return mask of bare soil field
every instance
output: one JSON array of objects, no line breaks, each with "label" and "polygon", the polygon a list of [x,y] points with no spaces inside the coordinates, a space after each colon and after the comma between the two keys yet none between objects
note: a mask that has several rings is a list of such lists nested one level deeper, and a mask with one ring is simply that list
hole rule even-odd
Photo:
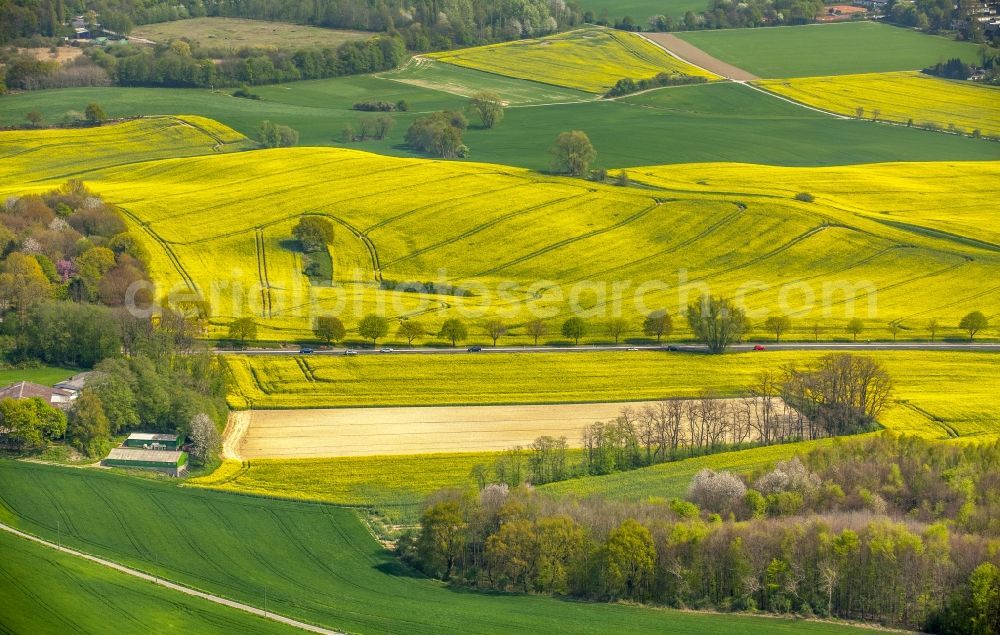
[{"label": "bare soil field", "polygon": [[[637,412],[657,402],[489,406],[366,408],[283,410],[257,410],[234,413],[227,430],[225,445],[227,457],[243,459],[333,457],[505,450],[515,446],[528,446],[539,436],[565,436],[570,447],[580,447],[582,430],[593,422],[614,420],[626,406]],[[739,407],[742,399],[717,400],[732,408]],[[696,402],[685,402],[685,409]],[[681,425],[687,429],[687,420]]]},{"label": "bare soil field", "polygon": [[644,37],[682,60],[729,79],[739,81],[751,81],[759,78],[751,73],[727,63],[712,56],[691,44],[669,33],[650,33],[642,35]]}]

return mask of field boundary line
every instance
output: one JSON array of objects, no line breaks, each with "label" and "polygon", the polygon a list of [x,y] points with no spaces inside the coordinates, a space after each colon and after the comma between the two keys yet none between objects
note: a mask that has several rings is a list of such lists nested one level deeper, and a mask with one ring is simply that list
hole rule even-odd
[{"label": "field boundary line", "polygon": [[751,82],[745,81],[738,81],[734,80],[735,83],[740,84],[757,91],[788,103],[842,120],[851,120],[856,118],[844,115],[831,111],[812,106],[806,104],[778,94],[768,90]]},{"label": "field boundary line", "polygon": [[326,635],[345,635],[342,633],[290,618],[246,604],[208,593],[143,572],[112,561],[59,545],[19,530],[4,523],[0,523],[0,529],[17,536],[44,546],[97,564],[169,589],[258,616],[311,632]]}]

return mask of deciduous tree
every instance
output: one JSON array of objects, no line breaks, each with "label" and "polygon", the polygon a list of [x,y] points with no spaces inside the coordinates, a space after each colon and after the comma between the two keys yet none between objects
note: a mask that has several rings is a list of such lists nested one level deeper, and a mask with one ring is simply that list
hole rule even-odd
[{"label": "deciduous tree", "polygon": [[534,345],[538,347],[538,342],[539,338],[545,336],[548,332],[548,327],[546,323],[539,319],[535,319],[528,322],[525,326],[525,331],[529,336],[533,337]]},{"label": "deciduous tree", "polygon": [[332,316],[322,316],[317,318],[314,330],[315,336],[329,345],[341,340],[345,337],[346,331],[342,322],[338,317]]},{"label": "deciduous tree", "polygon": [[597,153],[585,132],[579,131],[561,132],[550,150],[553,157],[553,172],[579,176],[587,172],[590,164],[596,157]]},{"label": "deciduous tree", "polygon": [[372,341],[373,347],[377,342],[377,340],[387,335],[389,330],[388,321],[382,316],[375,314],[370,314],[363,317],[358,324],[358,331],[361,336]]},{"label": "deciduous tree", "polygon": [[578,345],[581,338],[587,333],[588,327],[587,323],[580,317],[575,316],[567,319],[562,325],[561,330],[561,334],[565,337],[573,339],[574,343]]},{"label": "deciduous tree", "polygon": [[708,347],[709,351],[716,354],[724,353],[731,344],[739,341],[748,329],[748,324],[744,311],[736,306],[732,301],[724,298],[704,295],[699,301],[689,306],[687,312],[687,318],[689,325],[697,338]]},{"label": "deciduous tree", "polygon": [[672,318],[665,308],[651,312],[644,320],[643,325],[643,330],[646,335],[655,337],[658,345],[661,341],[662,337],[671,335],[673,329]]},{"label": "deciduous tree", "polygon": [[988,318],[980,311],[977,310],[969,313],[962,318],[959,324],[959,328],[966,331],[969,335],[969,342],[973,341],[974,337],[978,332],[988,328],[989,324]]},{"label": "deciduous tree", "polygon": [[228,331],[229,339],[234,340],[239,342],[241,347],[245,347],[248,340],[256,340],[258,329],[257,324],[252,317],[243,317],[235,320],[230,324]]},{"label": "deciduous tree", "polygon": [[465,340],[468,336],[467,328],[463,322],[456,318],[450,318],[443,323],[438,334],[438,336],[451,341],[452,346],[456,346],[458,341]]},{"label": "deciduous tree", "polygon": [[487,321],[485,328],[486,333],[490,336],[493,342],[493,346],[495,347],[499,338],[507,334],[507,328],[502,319],[495,318]]},{"label": "deciduous tree", "polygon": [[478,115],[482,123],[483,127],[488,129],[493,127],[503,119],[504,111],[504,103],[498,94],[488,91],[483,91],[474,94],[470,101],[470,106]]},{"label": "deciduous tree", "polygon": [[425,329],[422,323],[411,319],[408,319],[401,322],[398,332],[398,336],[406,338],[409,345],[412,345],[414,340],[423,337],[425,333]]},{"label": "deciduous tree", "polygon": [[780,338],[782,334],[791,328],[791,321],[789,317],[784,315],[776,315],[774,316],[769,316],[765,321],[765,328],[774,333],[776,342],[780,342]]}]

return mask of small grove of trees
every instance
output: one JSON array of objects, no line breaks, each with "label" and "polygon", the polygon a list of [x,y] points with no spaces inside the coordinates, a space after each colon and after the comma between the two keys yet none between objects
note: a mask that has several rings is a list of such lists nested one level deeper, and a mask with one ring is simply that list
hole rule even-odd
[{"label": "small grove of trees", "polygon": [[817,448],[808,454],[744,476],[704,469],[692,479],[686,500],[619,502],[593,496],[580,500],[566,500],[501,483],[483,485],[476,496],[458,490],[438,492],[428,499],[418,529],[397,541],[397,554],[430,575],[478,589],[555,594],[594,600],[625,600],[730,611],[741,610],[859,620],[936,633],[992,633],[1000,622],[1000,553],[990,547],[1000,529],[995,522],[999,503],[988,485],[1000,477],[1000,443],[958,446],[887,434]]},{"label": "small grove of trees", "polygon": [[740,341],[749,328],[749,323],[743,310],[739,308],[729,299],[704,295],[697,302],[690,305],[687,310],[687,321],[696,338],[708,347],[709,351],[716,354],[723,353],[732,344]]},{"label": "small grove of trees", "polygon": [[637,92],[661,87],[703,83],[707,81],[706,77],[692,76],[677,72],[662,72],[651,78],[636,80],[629,78],[620,79],[615,84],[605,95],[605,97],[618,97]]},{"label": "small grove of trees", "polygon": [[87,121],[93,123],[100,123],[107,120],[107,116],[102,107],[97,102],[92,102],[87,105],[84,115]]},{"label": "small grove of trees", "polygon": [[877,360],[867,356],[846,354],[831,354],[823,357],[815,367],[787,372],[782,385],[782,396],[786,403],[832,435],[852,434],[871,429],[887,402],[892,389],[892,382],[888,373]]},{"label": "small grove of trees", "polygon": [[478,115],[483,127],[489,129],[500,123],[503,120],[505,104],[498,94],[488,91],[482,91],[473,95],[469,103],[470,108]]},{"label": "small grove of trees", "polygon": [[344,126],[341,133],[342,141],[346,143],[353,142],[362,142],[370,139],[379,140],[383,140],[389,136],[395,126],[395,122],[393,118],[386,115],[371,117],[363,117],[359,119],[357,123],[353,125],[349,123]]},{"label": "small grove of trees", "polygon": [[405,143],[412,148],[425,153],[447,158],[464,157],[468,155],[468,149],[463,142],[463,134],[468,125],[466,118],[461,112],[453,111],[442,111],[420,117],[413,122],[407,131],[405,137]]},{"label": "small grove of trees", "polygon": [[0,399],[0,447],[20,452],[31,451],[41,448],[50,440],[57,440],[65,434],[67,426],[66,414],[37,397],[26,399]]},{"label": "small grove of trees", "polygon": [[550,151],[552,158],[552,172],[576,176],[580,176],[588,172],[589,166],[597,157],[597,153],[585,132],[579,131],[571,131],[560,133]]},{"label": "small grove of trees", "polygon": [[334,226],[330,220],[324,217],[315,215],[306,215],[301,218],[293,229],[293,235],[300,243],[303,251],[307,253],[317,252],[325,250],[327,246],[333,243],[335,235]]},{"label": "small grove of trees", "polygon": [[267,148],[291,147],[298,144],[299,136],[297,131],[288,126],[276,124],[268,120],[263,120],[258,128],[258,139],[262,147]]}]

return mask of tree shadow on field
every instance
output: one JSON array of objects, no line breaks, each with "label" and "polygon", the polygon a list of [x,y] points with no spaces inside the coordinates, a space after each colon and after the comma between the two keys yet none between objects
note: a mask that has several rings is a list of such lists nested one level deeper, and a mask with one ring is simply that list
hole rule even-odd
[{"label": "tree shadow on field", "polygon": [[395,577],[422,579],[428,579],[428,577],[415,568],[408,566],[400,561],[397,557],[393,556],[392,558],[384,562],[377,564],[373,568],[381,573]]},{"label": "tree shadow on field", "polygon": [[300,241],[296,239],[284,239],[279,242],[279,246],[283,249],[294,252],[304,252],[302,245]]}]

